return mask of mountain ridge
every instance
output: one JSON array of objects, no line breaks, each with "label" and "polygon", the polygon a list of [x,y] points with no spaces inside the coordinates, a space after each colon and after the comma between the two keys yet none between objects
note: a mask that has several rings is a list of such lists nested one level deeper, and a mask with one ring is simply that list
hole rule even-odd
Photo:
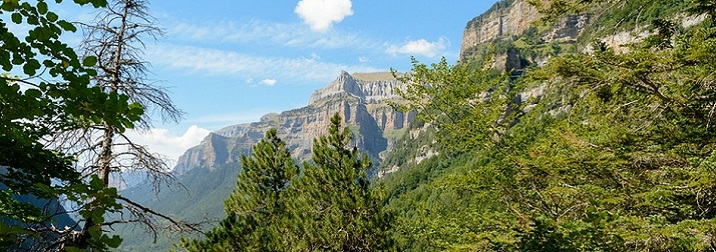
[{"label": "mountain ridge", "polygon": [[[371,174],[375,173],[384,156],[394,145],[415,117],[415,112],[403,113],[395,110],[388,105],[388,101],[398,101],[399,97],[394,89],[406,87],[388,72],[349,74],[343,70],[336,79],[314,93],[306,106],[277,113],[266,114],[257,122],[230,125],[213,132],[206,136],[200,144],[189,149],[181,156],[172,172],[184,189],[171,187],[154,194],[149,184],[124,189],[121,193],[152,209],[175,216],[180,216],[187,221],[204,222],[208,219],[223,218],[223,201],[236,186],[237,175],[240,171],[240,158],[242,154],[250,154],[252,146],[262,139],[266,131],[272,128],[276,128],[297,162],[309,160],[314,139],[327,133],[330,118],[336,113],[340,114],[344,123],[354,134],[353,144],[362,152],[367,153],[376,168],[370,170]],[[118,231],[124,236],[131,237],[131,243],[122,244],[123,250],[132,251],[139,249],[166,250],[176,237],[160,237],[157,244],[151,244],[152,240],[148,237],[134,235],[133,225]]]},{"label": "mountain ridge", "polygon": [[[358,148],[368,153],[376,162],[380,162],[380,153],[388,151],[395,139],[396,132],[404,129],[416,117],[414,113],[403,113],[395,110],[386,102],[400,99],[396,90],[406,87],[391,74],[386,72],[350,74],[343,70],[337,78],[322,88],[313,92],[306,106],[277,113],[266,114],[257,122],[245,123],[227,126],[209,134],[200,144],[191,148],[180,156],[174,170],[174,174],[181,175],[196,167],[210,168],[232,162],[238,162],[240,155],[249,153],[251,146],[261,139],[266,131],[271,128],[277,128],[280,137],[285,140],[294,157],[300,160],[305,160],[310,151],[313,139],[325,133],[331,116],[335,113],[339,113],[348,127],[353,131],[356,137],[354,141]],[[383,136],[388,132],[390,137]]]}]

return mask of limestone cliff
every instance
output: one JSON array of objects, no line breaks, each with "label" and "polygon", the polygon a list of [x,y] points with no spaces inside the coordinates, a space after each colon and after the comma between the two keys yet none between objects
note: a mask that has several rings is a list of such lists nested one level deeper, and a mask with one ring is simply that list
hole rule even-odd
[{"label": "limestone cliff", "polygon": [[177,164],[173,170],[178,174],[182,174],[196,166],[213,167],[219,164],[227,162],[229,160],[228,149],[228,138],[219,134],[211,133],[200,143],[201,144],[186,151],[183,155],[179,157]]},{"label": "limestone cliff", "polygon": [[466,51],[474,46],[505,37],[513,35],[519,35],[530,27],[532,22],[540,18],[540,13],[532,6],[528,4],[526,0],[505,0],[497,3],[485,13],[476,17],[467,23],[461,44],[461,55],[465,55]]},{"label": "limestone cliff", "polygon": [[[485,13],[476,17],[468,22],[464,31],[461,46],[460,58],[464,59],[479,56],[480,48],[488,44],[499,41],[511,41],[515,38],[530,33],[539,33],[536,39],[544,44],[553,42],[558,43],[568,43],[575,42],[591,21],[592,15],[587,13],[579,15],[569,15],[547,26],[539,27],[537,23],[542,16],[537,9],[525,0],[504,0],[497,3]],[[525,66],[520,61],[520,51],[512,47],[511,51],[503,52],[495,57],[493,67],[500,70],[520,69]]]},{"label": "limestone cliff", "polygon": [[400,99],[395,90],[404,88],[404,84],[396,80],[390,73],[350,74],[342,71],[336,79],[323,88],[315,91],[310,98],[307,106],[279,113],[267,114],[258,122],[229,126],[212,133],[203,140],[201,144],[190,149],[179,158],[175,171],[179,175],[196,168],[205,168],[212,169],[221,165],[237,161],[241,154],[247,154],[255,143],[260,140],[268,129],[277,128],[279,136],[286,142],[294,157],[300,160],[308,159],[314,138],[326,134],[333,113],[339,113],[348,127],[354,134],[354,144],[362,151],[367,153],[376,161],[380,161],[380,154],[390,148],[395,140],[415,117],[415,113],[406,114],[395,110],[388,105],[388,101],[396,101]]}]

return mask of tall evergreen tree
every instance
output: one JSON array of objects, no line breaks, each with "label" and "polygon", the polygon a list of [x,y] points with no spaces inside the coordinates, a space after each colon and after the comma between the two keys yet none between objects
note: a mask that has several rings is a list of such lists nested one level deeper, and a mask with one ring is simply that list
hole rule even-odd
[{"label": "tall evergreen tree", "polygon": [[196,241],[182,240],[181,245],[191,251],[284,251],[289,247],[288,240],[288,234],[290,226],[286,222],[291,212],[289,208],[290,199],[287,193],[292,181],[297,174],[298,168],[286,147],[286,143],[277,137],[277,132],[274,128],[266,133],[265,137],[254,146],[252,156],[241,156],[242,170],[239,176],[236,188],[225,202],[225,210],[228,216],[216,227],[208,233],[205,241]]},{"label": "tall evergreen tree", "polygon": [[312,164],[305,164],[305,176],[301,178],[299,185],[304,211],[300,211],[305,231],[300,238],[306,250],[343,251],[365,251],[388,250],[392,244],[388,234],[391,226],[391,215],[382,209],[382,200],[370,186],[366,171],[371,167],[371,163],[367,156],[359,154],[358,149],[351,145],[352,135],[348,128],[341,128],[342,118],[336,113],[331,119],[331,124],[327,135],[314,140]]},{"label": "tall evergreen tree", "polygon": [[292,159],[285,143],[278,138],[275,130],[268,131],[265,138],[254,147],[252,157],[242,157],[243,170],[240,174],[236,189],[224,203],[228,217],[208,233],[203,241],[183,239],[179,245],[190,251],[380,251],[391,250],[392,244],[389,231],[392,226],[392,215],[383,210],[383,197],[370,186],[366,171],[372,165],[365,154],[359,154],[357,148],[350,146],[352,137],[348,128],[341,128],[342,119],[337,114],[332,117],[328,135],[320,137],[314,141],[312,162],[303,164],[302,177],[297,177],[299,170]]}]

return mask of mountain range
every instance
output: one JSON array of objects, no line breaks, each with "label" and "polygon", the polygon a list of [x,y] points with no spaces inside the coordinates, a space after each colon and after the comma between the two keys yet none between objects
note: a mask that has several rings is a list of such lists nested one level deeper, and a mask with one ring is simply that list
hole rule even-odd
[{"label": "mountain range", "polygon": [[[326,133],[332,115],[338,113],[355,136],[353,144],[373,160],[374,166],[371,173],[378,177],[404,169],[405,164],[417,164],[437,155],[438,150],[433,149],[435,128],[417,121],[415,112],[403,113],[394,109],[389,104],[404,102],[396,90],[405,90],[406,85],[397,80],[392,73],[348,73],[344,71],[334,80],[312,94],[306,106],[292,110],[264,115],[258,122],[232,125],[211,133],[198,145],[187,150],[179,159],[173,173],[182,187],[164,188],[156,194],[148,184],[122,190],[121,194],[160,212],[189,221],[216,220],[224,216],[223,201],[235,187],[237,176],[240,170],[240,156],[251,153],[251,147],[261,139],[267,130],[276,128],[280,138],[284,140],[297,162],[306,161],[310,156],[313,139]],[[487,65],[499,72],[510,72],[516,76],[528,67],[543,65],[550,58],[565,52],[582,52],[591,50],[591,41],[598,40],[616,49],[649,34],[638,27],[629,32],[617,32],[605,33],[603,29],[593,25],[596,19],[592,14],[565,15],[550,26],[535,25],[543,15],[526,0],[505,0],[497,3],[486,12],[467,22],[461,43],[461,62],[481,61],[491,54]],[[161,236],[156,244],[151,245],[152,237],[134,233],[131,227],[123,232],[123,251],[168,249],[169,244],[177,241],[177,236]],[[528,113],[544,96],[547,86],[543,83],[525,89],[515,95],[514,99],[524,113]],[[553,107],[548,113],[555,116],[566,113],[572,108],[567,104]],[[428,172],[412,175],[409,170],[404,177],[418,181],[431,176]],[[414,185],[402,185],[404,191],[414,189],[419,181]]]},{"label": "mountain range", "polygon": [[[160,212],[191,221],[215,220],[224,216],[223,201],[234,188],[240,167],[240,156],[251,153],[251,147],[261,139],[267,130],[276,128],[280,138],[284,140],[297,162],[307,161],[310,156],[313,140],[327,132],[331,117],[336,113],[341,116],[345,124],[354,134],[353,144],[361,151],[367,154],[374,164],[371,173],[375,173],[386,153],[390,152],[398,139],[405,133],[409,125],[415,118],[415,112],[404,113],[391,108],[390,102],[401,102],[402,98],[396,92],[406,86],[397,80],[391,72],[369,73],[348,73],[343,70],[335,80],[313,93],[309,99],[307,106],[279,113],[266,114],[257,122],[247,123],[228,126],[209,134],[200,144],[189,149],[179,159],[173,171],[181,187],[168,187],[156,192],[150,183],[124,189],[121,194]],[[176,237],[159,237],[158,244],[150,245],[154,238],[132,232],[135,227],[131,226],[120,231],[125,239],[122,249],[130,251],[141,248],[164,249]]]}]

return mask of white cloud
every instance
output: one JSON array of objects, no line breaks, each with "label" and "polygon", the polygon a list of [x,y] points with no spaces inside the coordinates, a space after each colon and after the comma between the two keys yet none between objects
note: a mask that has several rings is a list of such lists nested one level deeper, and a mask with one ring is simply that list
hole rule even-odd
[{"label": "white cloud", "polygon": [[364,63],[370,62],[370,59],[369,58],[364,56],[360,56],[358,59],[359,62]]},{"label": "white cloud", "polygon": [[277,82],[277,80],[275,79],[265,79],[261,81],[261,84],[268,86],[274,86]]},{"label": "white cloud", "polygon": [[138,144],[146,146],[151,152],[160,154],[175,162],[181,154],[182,154],[188,149],[200,143],[202,139],[208,135],[210,131],[192,124],[182,135],[177,135],[167,129],[161,128],[153,128],[147,132],[129,131],[127,133],[128,137]]},{"label": "white cloud", "polygon": [[386,71],[386,69],[380,69],[368,66],[340,64],[320,61],[314,58],[286,58],[260,57],[228,51],[186,46],[157,46],[146,50],[148,60],[157,66],[161,65],[169,68],[186,70],[207,75],[220,76],[235,76],[242,79],[246,79],[251,76],[255,77],[277,79],[287,79],[308,82],[327,82],[333,80],[343,70],[350,72],[373,72]]},{"label": "white cloud", "polygon": [[298,3],[294,11],[306,24],[310,26],[312,30],[320,32],[325,32],[329,30],[333,23],[340,23],[344,18],[353,14],[352,5],[351,0],[300,0]]},{"label": "white cloud", "polygon": [[416,55],[420,55],[428,57],[435,57],[445,52],[448,44],[449,44],[446,38],[441,38],[434,42],[430,42],[424,39],[415,40],[407,42],[402,45],[394,45],[389,47],[386,52],[392,55],[403,54]]},{"label": "white cloud", "polygon": [[311,32],[309,27],[298,23],[275,23],[258,20],[252,20],[244,23],[224,22],[209,22],[200,24],[192,23],[178,23],[170,25],[166,28],[168,34],[173,38],[177,38],[181,40],[192,41],[231,43],[244,43],[297,48],[329,49],[348,48],[356,50],[380,51],[385,50],[386,42],[372,39],[368,36],[359,32],[351,31],[330,30],[327,34]]},{"label": "white cloud", "polygon": [[245,111],[237,113],[206,115],[196,118],[190,119],[191,122],[195,122],[203,125],[207,125],[212,129],[219,129],[215,127],[224,127],[228,125],[231,125],[243,123],[256,122],[260,120],[261,116],[265,115],[271,111],[267,109],[254,109],[250,111]]}]

